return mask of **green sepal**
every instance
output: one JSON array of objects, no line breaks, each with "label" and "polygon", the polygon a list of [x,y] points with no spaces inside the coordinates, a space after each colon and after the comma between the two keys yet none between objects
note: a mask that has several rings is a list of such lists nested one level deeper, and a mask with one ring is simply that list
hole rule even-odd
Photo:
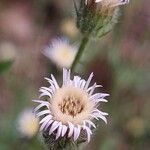
[{"label": "green sepal", "polygon": [[97,24],[97,25],[93,31],[93,36],[97,37],[101,37],[105,35],[112,30],[116,23],[118,23],[118,19],[120,15],[119,12],[119,8],[116,8],[114,11],[113,15],[106,18],[104,20],[100,19],[99,20]]},{"label": "green sepal", "polygon": [[99,12],[101,11],[97,8],[97,4],[96,3],[92,3],[92,4],[88,6],[86,5],[84,0],[81,0],[80,6],[79,9],[75,8],[77,12],[77,27],[81,32],[82,34],[86,35],[90,35],[92,37],[98,38],[103,36],[112,30],[115,25],[118,21],[119,15],[119,9],[117,6],[112,13],[113,14],[108,14],[104,16]]},{"label": "green sepal", "polygon": [[50,135],[46,132],[45,132],[42,134],[43,138],[45,144],[48,149],[49,150],[76,150],[78,149],[78,145],[76,141],[75,143],[72,139],[67,138],[66,136],[58,138],[56,141],[55,136],[54,134]]}]

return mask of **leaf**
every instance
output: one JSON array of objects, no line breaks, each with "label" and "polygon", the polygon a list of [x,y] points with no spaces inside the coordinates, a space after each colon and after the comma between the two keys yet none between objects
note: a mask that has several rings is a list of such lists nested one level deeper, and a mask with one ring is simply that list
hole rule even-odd
[{"label": "leaf", "polygon": [[10,69],[10,68],[13,63],[13,61],[11,60],[7,60],[3,61],[0,61],[0,74]]}]

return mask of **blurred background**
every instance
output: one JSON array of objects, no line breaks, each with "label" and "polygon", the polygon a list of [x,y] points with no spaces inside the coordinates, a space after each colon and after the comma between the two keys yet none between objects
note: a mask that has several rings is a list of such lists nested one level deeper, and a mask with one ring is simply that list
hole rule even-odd
[{"label": "blurred background", "polygon": [[[44,149],[43,143],[37,133],[38,126],[36,125],[36,121],[31,123],[32,117],[28,110],[33,106],[32,99],[38,98],[38,89],[45,84],[44,77],[48,77],[52,72],[58,79],[61,71],[53,62],[42,54],[43,49],[52,39],[63,36],[73,43],[79,44],[81,36],[75,25],[75,12],[73,8],[72,0],[10,0],[0,0],[0,150],[40,150]],[[101,107],[104,109],[102,110],[109,113],[108,122],[106,126],[101,120],[97,130],[90,143],[86,148],[89,150],[150,150],[150,50],[150,0],[131,0],[130,4],[125,6],[121,10],[121,16],[118,23],[115,27],[114,30],[98,41],[92,41],[90,42],[82,59],[76,70],[76,72],[84,78],[87,78],[90,72],[94,72],[95,76],[93,81],[103,85],[103,92],[110,93],[109,102]]]}]

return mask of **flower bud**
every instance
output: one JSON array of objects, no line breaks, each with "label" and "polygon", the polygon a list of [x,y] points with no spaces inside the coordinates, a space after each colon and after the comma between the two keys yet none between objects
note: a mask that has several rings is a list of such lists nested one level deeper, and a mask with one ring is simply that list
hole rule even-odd
[{"label": "flower bud", "polygon": [[77,26],[83,34],[89,34],[95,37],[100,37],[104,35],[110,31],[117,22],[117,21],[119,17],[119,6],[125,4],[130,1],[126,0],[81,0],[79,8],[78,9],[75,3],[75,5],[77,16]]}]

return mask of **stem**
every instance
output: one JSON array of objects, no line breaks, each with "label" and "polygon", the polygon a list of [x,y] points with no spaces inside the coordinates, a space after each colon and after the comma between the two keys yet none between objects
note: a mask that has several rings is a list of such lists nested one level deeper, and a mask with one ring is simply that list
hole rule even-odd
[{"label": "stem", "polygon": [[71,71],[74,72],[76,66],[78,62],[79,62],[84,50],[85,50],[85,48],[89,40],[89,36],[87,35],[88,36],[85,35],[82,40],[79,48],[75,58],[73,62],[71,67]]}]

